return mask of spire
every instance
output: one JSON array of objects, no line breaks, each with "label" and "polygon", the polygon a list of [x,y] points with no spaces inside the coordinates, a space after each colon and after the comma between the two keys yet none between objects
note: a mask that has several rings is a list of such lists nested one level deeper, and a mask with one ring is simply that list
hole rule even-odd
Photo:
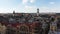
[{"label": "spire", "polygon": [[39,16],[39,8],[37,8],[37,16]]}]

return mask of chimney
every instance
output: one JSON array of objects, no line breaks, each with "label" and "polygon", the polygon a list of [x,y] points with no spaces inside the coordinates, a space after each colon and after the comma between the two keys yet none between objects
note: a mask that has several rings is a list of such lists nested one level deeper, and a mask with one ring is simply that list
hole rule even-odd
[{"label": "chimney", "polygon": [[37,16],[39,16],[39,8],[37,8]]}]

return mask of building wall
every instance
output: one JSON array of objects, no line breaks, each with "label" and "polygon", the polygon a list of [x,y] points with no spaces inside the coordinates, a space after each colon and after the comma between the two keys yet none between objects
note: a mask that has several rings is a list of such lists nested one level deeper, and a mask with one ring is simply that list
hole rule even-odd
[{"label": "building wall", "polygon": [[5,34],[6,32],[6,26],[1,24],[0,22],[0,32],[1,34]]}]

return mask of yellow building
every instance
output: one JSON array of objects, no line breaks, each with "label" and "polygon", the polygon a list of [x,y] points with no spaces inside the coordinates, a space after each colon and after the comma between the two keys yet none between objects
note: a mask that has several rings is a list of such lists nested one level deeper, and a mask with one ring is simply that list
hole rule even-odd
[{"label": "yellow building", "polygon": [[56,17],[55,21],[50,24],[50,30],[55,31],[56,31],[57,27],[57,19]]},{"label": "yellow building", "polygon": [[1,24],[0,22],[0,34],[5,34],[6,32],[6,26]]}]

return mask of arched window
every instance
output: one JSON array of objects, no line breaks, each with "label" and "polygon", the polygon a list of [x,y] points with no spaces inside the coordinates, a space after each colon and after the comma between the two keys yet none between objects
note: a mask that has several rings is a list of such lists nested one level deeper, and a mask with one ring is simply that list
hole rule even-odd
[{"label": "arched window", "polygon": [[19,30],[19,33],[22,34],[29,34],[29,28],[25,26],[21,26]]}]

